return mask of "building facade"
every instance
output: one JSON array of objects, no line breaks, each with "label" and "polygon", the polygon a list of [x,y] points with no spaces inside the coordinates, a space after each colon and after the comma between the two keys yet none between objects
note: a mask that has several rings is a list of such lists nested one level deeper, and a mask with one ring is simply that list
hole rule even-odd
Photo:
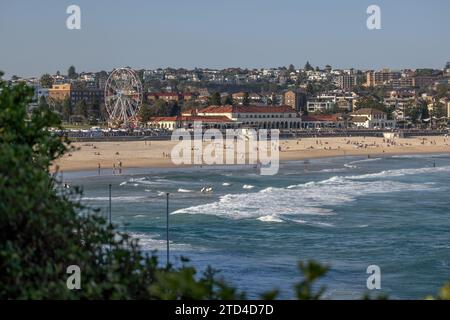
[{"label": "building facade", "polygon": [[226,105],[224,106],[210,106],[202,109],[184,113],[179,117],[157,117],[150,120],[148,124],[153,127],[163,128],[169,130],[176,128],[184,127],[191,128],[195,122],[202,122],[203,128],[218,128],[222,129],[231,128],[279,129],[296,129],[301,128],[301,118],[299,114],[289,106],[238,106]]},{"label": "building facade", "polygon": [[350,122],[352,126],[357,128],[374,129],[381,129],[394,128],[396,124],[395,120],[388,120],[385,112],[376,109],[370,108],[362,108],[350,114]]},{"label": "building facade", "polygon": [[55,84],[51,87],[53,88],[48,89],[48,102],[49,104],[62,103],[65,99],[69,99],[70,98],[71,86],[70,84]]},{"label": "building facade", "polygon": [[98,106],[104,103],[104,91],[100,89],[91,88],[87,88],[79,89],[75,88],[71,90],[70,95],[70,101],[72,106],[75,106],[78,102],[83,100],[89,105],[96,105]]}]

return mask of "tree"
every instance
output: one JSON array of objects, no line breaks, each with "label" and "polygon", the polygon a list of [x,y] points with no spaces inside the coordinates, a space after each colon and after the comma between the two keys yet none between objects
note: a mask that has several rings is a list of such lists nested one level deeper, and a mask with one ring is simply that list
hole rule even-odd
[{"label": "tree", "polygon": [[53,110],[59,114],[63,113],[62,112],[62,103],[60,101],[56,101],[53,105]]},{"label": "tree", "polygon": [[437,102],[433,104],[432,109],[431,116],[437,118],[441,118],[446,116],[445,107],[441,102]]},{"label": "tree", "polygon": [[243,96],[243,100],[242,104],[245,106],[248,106],[250,103],[249,96],[248,92],[245,92]]},{"label": "tree", "polygon": [[83,116],[81,117],[87,118],[88,116],[88,107],[84,99],[80,100],[75,104],[74,112],[74,115]]},{"label": "tree", "polygon": [[62,106],[61,115],[62,119],[67,122],[70,120],[70,116],[72,115],[72,111],[69,97],[67,97],[63,102]]},{"label": "tree", "polygon": [[420,105],[421,119],[426,119],[430,118],[429,110],[427,104],[425,103],[423,103]]},{"label": "tree", "polygon": [[168,107],[169,112],[169,116],[178,116],[180,114],[181,110],[181,108],[177,102],[172,102],[174,103],[169,104],[169,109]]},{"label": "tree", "polygon": [[339,107],[337,103],[333,103],[330,108],[325,110],[323,113],[324,114],[335,114],[339,112]]},{"label": "tree", "polygon": [[312,71],[314,70],[313,66],[308,62],[310,61],[307,61],[304,67],[304,70],[307,71]]},{"label": "tree", "polygon": [[41,96],[39,100],[39,102],[38,106],[43,109],[48,108],[49,108],[49,106],[45,97],[43,96]]},{"label": "tree", "polygon": [[383,112],[387,112],[387,110],[384,104],[379,101],[375,98],[370,96],[364,96],[355,103],[355,105],[356,109],[365,108],[371,108],[383,111]]},{"label": "tree", "polygon": [[232,95],[228,95],[225,97],[224,104],[225,105],[233,105],[233,100],[231,96]]},{"label": "tree", "polygon": [[209,105],[221,105],[221,96],[219,92],[214,92],[209,98]]},{"label": "tree", "polygon": [[47,74],[42,75],[40,79],[40,81],[41,87],[46,88],[51,88],[53,84],[53,79],[50,74],[45,73]]},{"label": "tree", "polygon": [[139,110],[139,115],[140,121],[145,123],[149,121],[151,117],[153,117],[154,116],[152,110],[151,106],[150,106],[147,104],[143,104]]},{"label": "tree", "polygon": [[439,99],[446,97],[449,89],[449,86],[446,84],[439,84],[436,89],[436,98]]},{"label": "tree", "polygon": [[315,90],[314,86],[310,83],[308,83],[306,87],[306,93],[311,96],[315,94]]},{"label": "tree", "polygon": [[76,70],[74,66],[73,65],[69,67],[68,72],[68,77],[71,79],[76,79],[78,77],[78,73],[77,75]]},{"label": "tree", "polygon": [[295,72],[295,66],[292,64],[291,63],[288,67],[288,69],[289,73],[294,72]]},{"label": "tree", "polygon": [[153,108],[153,112],[154,116],[161,116],[159,117],[169,116],[170,113],[166,102],[165,101],[161,99],[157,99],[154,104],[152,110]]}]

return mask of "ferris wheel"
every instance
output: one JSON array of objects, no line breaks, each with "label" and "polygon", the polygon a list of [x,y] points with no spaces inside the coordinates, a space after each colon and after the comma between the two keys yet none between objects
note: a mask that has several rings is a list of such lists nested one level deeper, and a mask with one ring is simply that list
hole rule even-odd
[{"label": "ferris wheel", "polygon": [[105,103],[106,109],[109,115],[110,121],[113,125],[129,126],[135,122],[139,110],[142,103],[142,85],[136,73],[131,68],[117,68],[119,69],[114,69],[107,79],[105,86]]}]

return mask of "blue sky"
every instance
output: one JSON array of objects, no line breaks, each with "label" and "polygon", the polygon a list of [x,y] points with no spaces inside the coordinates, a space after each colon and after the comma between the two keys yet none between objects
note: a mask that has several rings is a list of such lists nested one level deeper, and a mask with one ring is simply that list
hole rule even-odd
[{"label": "blue sky", "polygon": [[[30,76],[59,70],[64,73],[72,63],[80,71],[108,70],[121,66],[130,66],[135,68],[180,67],[210,67],[214,68],[235,67],[257,68],[288,65],[303,66],[308,59],[315,66],[329,64],[338,68],[354,67],[363,69],[388,67],[392,68],[441,67],[450,59],[450,0],[316,0],[312,1],[290,0],[126,0],[113,1],[101,0],[44,0],[38,1],[0,0],[0,69],[10,75]],[[369,31],[366,26],[366,9],[371,3],[381,6],[382,30]],[[68,16],[66,9],[71,3],[81,6],[81,30],[68,30],[65,23]]]}]

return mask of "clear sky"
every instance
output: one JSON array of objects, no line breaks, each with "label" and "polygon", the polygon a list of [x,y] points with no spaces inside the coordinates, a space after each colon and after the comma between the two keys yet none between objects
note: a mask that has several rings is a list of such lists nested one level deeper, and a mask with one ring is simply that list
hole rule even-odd
[{"label": "clear sky", "polygon": [[[135,68],[182,67],[188,68],[201,67],[221,68],[228,67],[246,67],[251,68],[285,66],[291,63],[302,67],[308,59],[313,66],[330,64],[337,68],[347,68],[376,69],[384,67],[396,68],[442,67],[450,58],[450,1],[446,0],[262,0],[89,0],[27,0],[0,0],[0,70],[5,71],[7,77],[16,74],[20,76],[40,75],[45,72],[53,73],[59,70],[64,74],[72,63],[80,71],[109,70],[121,66],[130,66]],[[81,30],[67,30],[66,25],[66,7],[72,3],[81,7]],[[368,30],[366,26],[367,15],[366,10],[371,3],[381,6],[382,30]]]}]

